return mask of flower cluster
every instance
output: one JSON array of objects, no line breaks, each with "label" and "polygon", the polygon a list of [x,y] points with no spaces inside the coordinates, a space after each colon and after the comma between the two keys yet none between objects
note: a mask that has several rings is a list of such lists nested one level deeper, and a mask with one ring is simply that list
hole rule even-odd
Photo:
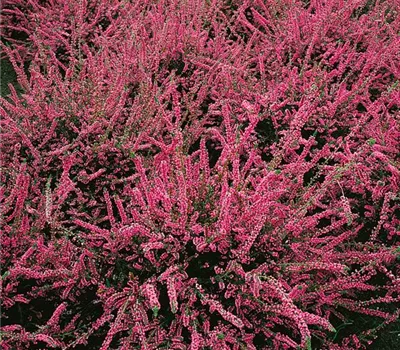
[{"label": "flower cluster", "polygon": [[[347,0],[305,1],[217,0],[131,1],[121,0],[3,0],[1,58],[15,71],[16,83],[2,86],[0,131],[1,307],[0,347],[6,349],[42,348],[157,349],[352,349],[365,348],[399,316],[400,276],[400,199],[399,46],[400,18],[396,1]],[[367,320],[343,331],[343,324],[367,314]]]}]

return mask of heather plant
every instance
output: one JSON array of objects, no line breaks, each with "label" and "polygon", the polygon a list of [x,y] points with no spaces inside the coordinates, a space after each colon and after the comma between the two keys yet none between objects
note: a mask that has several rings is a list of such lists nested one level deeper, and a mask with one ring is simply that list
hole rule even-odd
[{"label": "heather plant", "polygon": [[368,349],[387,326],[398,322],[400,294],[399,264],[400,206],[400,89],[400,20],[397,1],[221,1],[132,1],[118,0],[70,1],[4,0],[2,11],[2,57],[13,67],[18,81],[1,100],[1,313],[0,343],[3,349],[59,348],[118,349]]}]

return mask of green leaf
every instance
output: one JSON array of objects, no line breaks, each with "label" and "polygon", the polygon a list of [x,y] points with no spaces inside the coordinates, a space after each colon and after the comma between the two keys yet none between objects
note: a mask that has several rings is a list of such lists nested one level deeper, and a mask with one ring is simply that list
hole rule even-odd
[{"label": "green leaf", "polygon": [[306,346],[305,349],[308,350],[312,350],[311,342],[311,338],[307,338],[306,342]]},{"label": "green leaf", "polygon": [[400,257],[400,247],[398,247],[394,249],[394,254]]},{"label": "green leaf", "polygon": [[152,309],[154,317],[157,318],[159,309],[158,307],[155,307]]},{"label": "green leaf", "polygon": [[373,138],[371,138],[367,141],[370,146],[373,146],[376,142],[377,141]]}]

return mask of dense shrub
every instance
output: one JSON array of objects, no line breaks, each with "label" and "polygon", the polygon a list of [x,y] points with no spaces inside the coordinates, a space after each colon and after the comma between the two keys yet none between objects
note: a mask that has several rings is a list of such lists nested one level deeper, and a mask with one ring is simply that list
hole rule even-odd
[{"label": "dense shrub", "polygon": [[[400,21],[398,1],[334,0],[321,1],[123,0],[3,0],[1,56],[13,65],[19,86],[9,85],[10,95],[1,97],[1,266],[2,310],[1,343],[3,349],[68,348],[117,349],[360,349],[372,343],[379,331],[399,317],[400,283],[399,275],[400,93]],[[350,325],[361,314],[365,322]]]}]

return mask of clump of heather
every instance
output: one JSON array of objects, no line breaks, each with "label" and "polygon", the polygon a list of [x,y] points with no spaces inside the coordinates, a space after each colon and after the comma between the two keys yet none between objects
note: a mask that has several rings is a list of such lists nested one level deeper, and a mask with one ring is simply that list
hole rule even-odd
[{"label": "clump of heather", "polygon": [[[400,315],[400,168],[400,38],[400,19],[397,1],[338,0],[314,1],[209,0],[175,1],[76,0],[70,1],[4,0],[2,11],[2,57],[13,65],[19,86],[9,85],[10,94],[1,98],[1,296],[2,318],[0,343],[3,349],[59,348],[118,349],[363,349],[372,344],[383,329]],[[353,325],[361,317],[365,322]]]}]

